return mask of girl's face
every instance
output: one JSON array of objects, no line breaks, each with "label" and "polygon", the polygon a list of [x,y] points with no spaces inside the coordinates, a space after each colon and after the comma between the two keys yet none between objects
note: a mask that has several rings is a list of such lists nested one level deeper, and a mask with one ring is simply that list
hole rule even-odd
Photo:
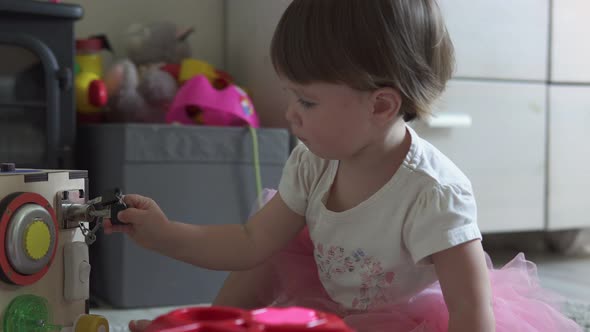
[{"label": "girl's face", "polygon": [[303,85],[295,84],[286,80],[282,80],[283,85],[289,96],[286,117],[290,125],[292,133],[296,136],[315,154],[324,159],[339,160],[350,158],[368,144],[374,132],[371,119],[372,112],[371,93],[357,91],[345,85],[322,83],[315,83]]}]

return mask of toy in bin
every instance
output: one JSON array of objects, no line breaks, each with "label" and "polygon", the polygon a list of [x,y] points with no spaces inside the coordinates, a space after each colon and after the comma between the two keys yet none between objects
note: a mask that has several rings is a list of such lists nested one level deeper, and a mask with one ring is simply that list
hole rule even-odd
[{"label": "toy in bin", "polygon": [[108,96],[105,84],[102,79],[103,73],[103,64],[100,52],[105,49],[110,51],[111,47],[106,36],[95,36],[89,38],[76,40],[76,61],[75,84],[75,96],[78,119],[82,122],[100,122],[102,118],[104,108],[107,104]]},{"label": "toy in bin", "polygon": [[300,307],[278,308],[266,308],[250,311],[227,307],[195,307],[176,310],[156,318],[146,330],[148,332],[301,332],[305,331],[326,332],[353,332],[341,319],[334,315]]},{"label": "toy in bin", "polygon": [[177,93],[166,117],[166,123],[195,124],[200,124],[214,126],[248,126],[256,128],[259,127],[259,120],[251,100],[247,94],[242,89],[235,85],[231,85],[219,90],[214,87],[205,75],[199,75],[187,81]]},{"label": "toy in bin", "polygon": [[181,64],[178,67],[178,74],[174,77],[177,77],[179,83],[182,85],[187,81],[199,75],[203,75],[207,77],[213,86],[218,89],[223,89],[234,83],[233,77],[228,73],[218,69],[206,62],[198,59],[189,58],[183,60]]}]

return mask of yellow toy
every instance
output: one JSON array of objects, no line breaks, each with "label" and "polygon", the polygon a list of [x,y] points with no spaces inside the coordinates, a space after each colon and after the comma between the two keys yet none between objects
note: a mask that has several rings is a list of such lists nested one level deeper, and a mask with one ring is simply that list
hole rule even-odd
[{"label": "yellow toy", "polygon": [[88,38],[76,40],[76,54],[75,61],[80,66],[80,70],[84,72],[92,72],[102,79],[103,75],[103,60],[101,51],[105,50],[112,51],[108,38],[104,35],[96,35]]},{"label": "yellow toy", "polygon": [[178,79],[181,84],[198,75],[205,75],[210,81],[213,85],[214,80],[218,78],[217,72],[214,67],[207,62],[196,59],[185,59],[181,62],[180,71]]},{"label": "yellow toy", "polygon": [[182,60],[179,71],[178,80],[181,85],[185,83],[189,80],[199,75],[204,75],[216,89],[222,89],[233,83],[234,79],[227,73],[217,69],[210,64],[204,61],[192,58]]},{"label": "yellow toy", "polygon": [[75,78],[75,88],[76,108],[79,113],[88,114],[100,112],[104,106],[106,106],[108,99],[107,90],[105,84],[96,73],[88,71],[80,71]]},{"label": "yellow toy", "polygon": [[102,36],[96,36],[88,39],[76,39],[76,63],[75,90],[76,106],[78,113],[82,118],[94,115],[100,112],[106,106],[108,97],[106,86],[102,80],[103,74],[103,61],[101,51],[105,49],[110,50],[110,46],[106,37]]}]

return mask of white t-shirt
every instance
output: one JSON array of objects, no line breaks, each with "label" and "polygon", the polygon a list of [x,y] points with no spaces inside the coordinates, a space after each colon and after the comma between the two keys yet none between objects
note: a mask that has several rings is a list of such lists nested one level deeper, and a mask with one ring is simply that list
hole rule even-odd
[{"label": "white t-shirt", "polygon": [[364,310],[406,301],[438,279],[430,258],[432,254],[474,239],[482,239],[476,220],[476,205],[470,181],[452,162],[433,146],[420,137],[408,126],[412,141],[410,149],[402,165],[385,185],[372,196],[352,209],[339,213],[328,210],[324,205],[338,167],[338,161],[325,160],[316,156],[301,144],[296,147],[287,162],[279,186],[279,193],[284,201],[294,212],[305,216],[314,248],[314,254],[321,282],[333,300],[348,309]]}]

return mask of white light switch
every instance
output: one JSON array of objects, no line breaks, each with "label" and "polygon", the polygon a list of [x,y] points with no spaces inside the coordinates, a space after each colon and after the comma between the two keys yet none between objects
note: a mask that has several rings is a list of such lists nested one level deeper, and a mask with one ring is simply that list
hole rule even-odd
[{"label": "white light switch", "polygon": [[89,298],[89,294],[90,272],[91,268],[89,261],[88,247],[85,242],[72,242],[64,245],[64,298],[68,301],[84,300]]}]

